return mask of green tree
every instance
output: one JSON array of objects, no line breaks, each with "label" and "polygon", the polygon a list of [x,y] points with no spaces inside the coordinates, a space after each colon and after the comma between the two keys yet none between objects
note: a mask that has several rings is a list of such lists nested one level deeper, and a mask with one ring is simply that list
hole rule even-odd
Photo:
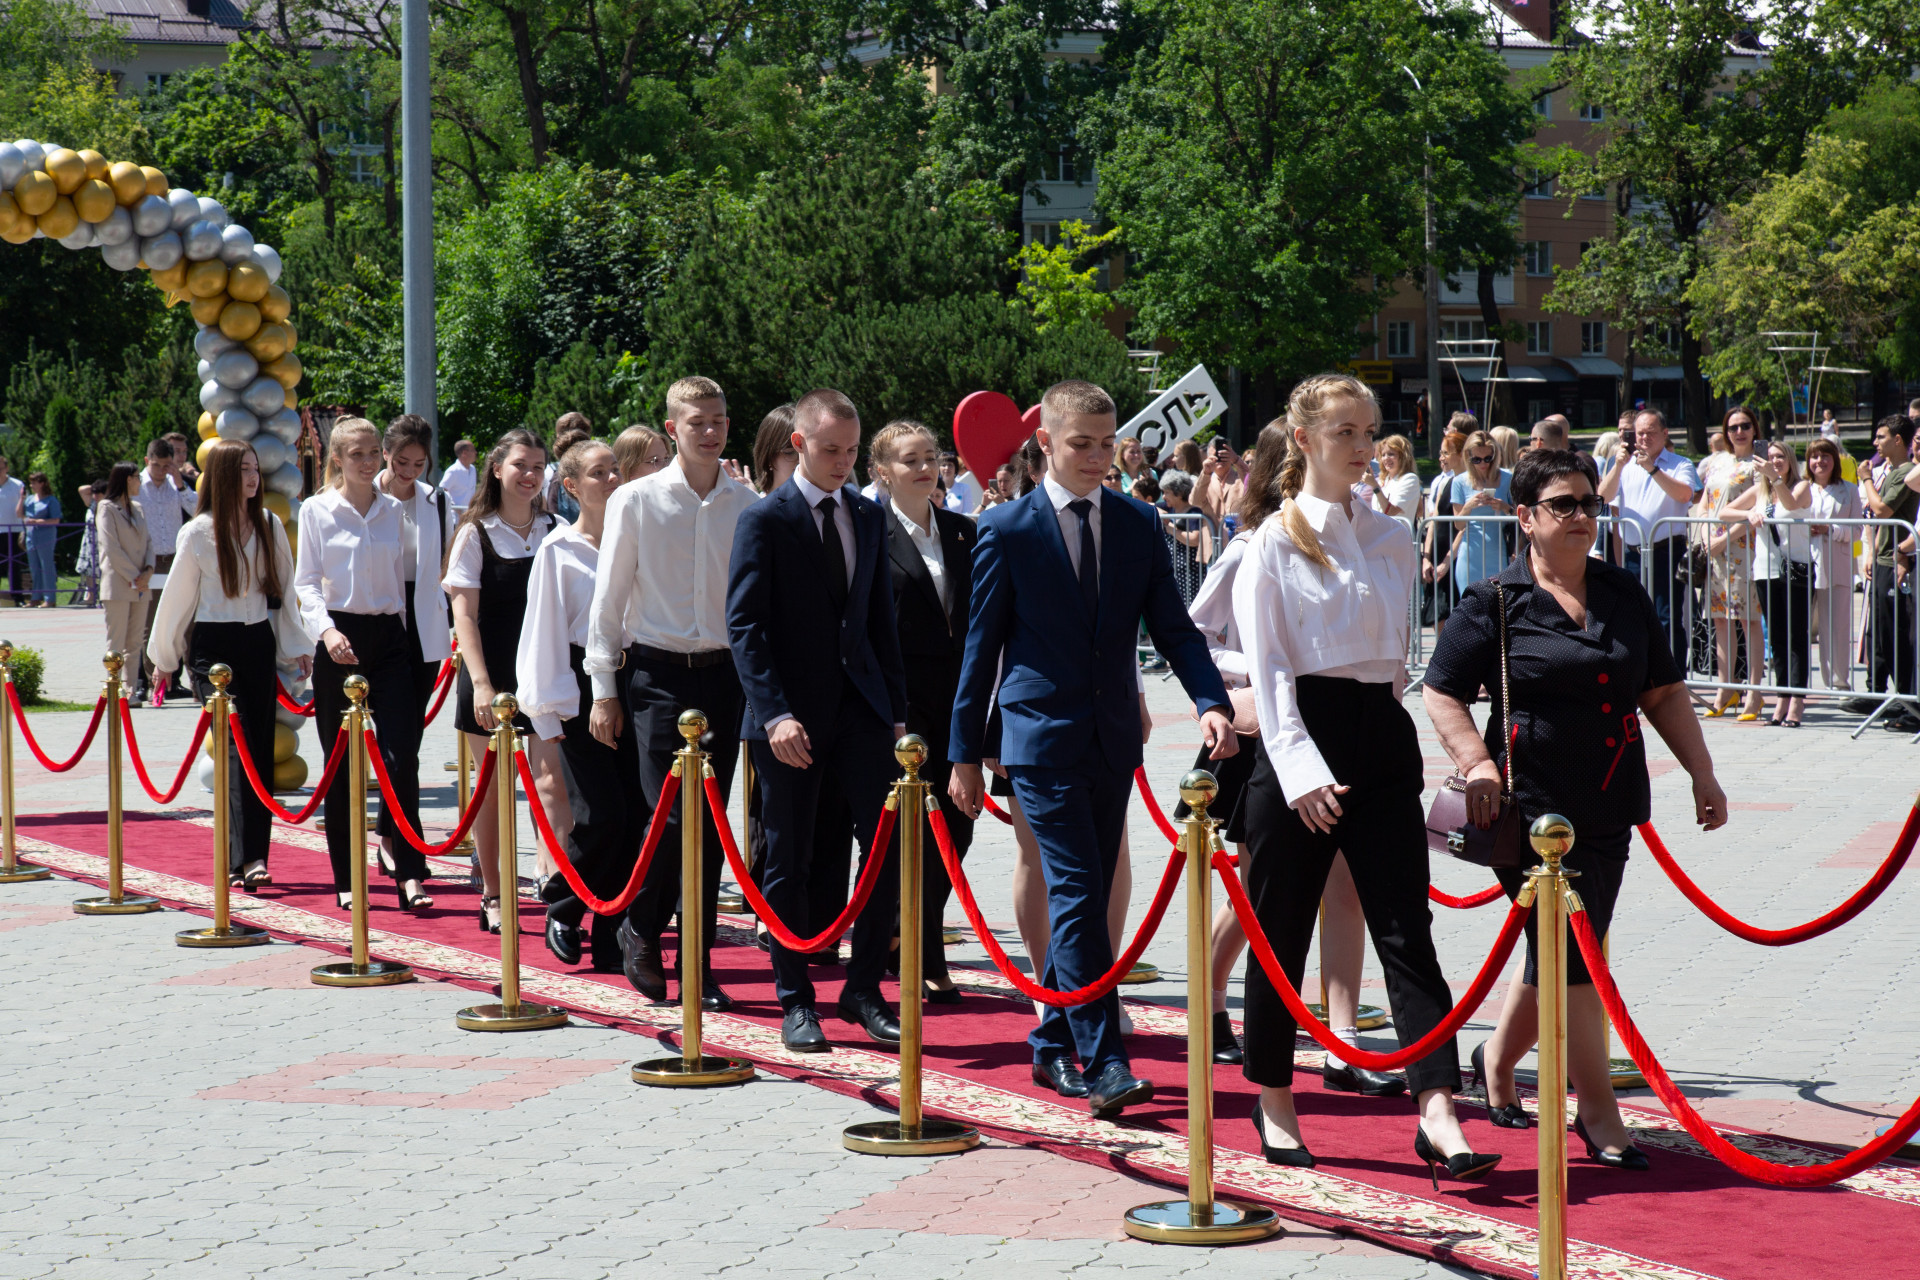
[{"label": "green tree", "polygon": [[576,343],[556,360],[537,360],[524,425],[550,441],[556,419],[567,411],[586,414],[598,435],[608,438],[645,416],[639,389],[627,375],[636,358],[619,350],[611,338],[599,351],[585,341]]},{"label": "green tree", "polygon": [[1106,255],[1121,232],[1117,227],[1096,235],[1084,221],[1073,220],[1060,224],[1060,242],[1051,246],[1037,240],[1022,246],[1012,264],[1022,275],[1016,289],[1020,302],[1029,308],[1037,326],[1043,333],[1057,324],[1096,322],[1116,305],[1112,294],[1098,287],[1099,261],[1082,269],[1076,265],[1090,255]]},{"label": "green tree", "polygon": [[42,136],[41,90],[58,72],[73,80],[93,75],[96,64],[107,63],[121,50],[118,36],[108,24],[90,16],[85,5],[63,0],[6,0],[0,7],[0,130],[7,138]]},{"label": "green tree", "polygon": [[[98,478],[98,473],[88,466],[83,449],[85,426],[79,407],[68,395],[61,393],[48,405],[44,420],[44,444],[33,462],[36,468],[46,473],[53,495],[60,501],[64,521],[77,520],[84,509],[78,490]],[[78,538],[66,537],[58,540],[56,546],[57,566],[62,573],[73,573],[79,547]]]}]

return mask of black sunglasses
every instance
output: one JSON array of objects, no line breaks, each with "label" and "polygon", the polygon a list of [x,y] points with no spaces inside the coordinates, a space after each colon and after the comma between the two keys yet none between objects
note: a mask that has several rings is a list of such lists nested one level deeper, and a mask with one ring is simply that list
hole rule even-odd
[{"label": "black sunglasses", "polygon": [[1563,520],[1571,518],[1576,511],[1590,518],[1597,518],[1606,504],[1599,495],[1591,494],[1582,497],[1563,495],[1539,500],[1533,505],[1538,509],[1545,509],[1557,519]]},{"label": "black sunglasses", "polygon": [[1754,424],[1742,421],[1728,424],[1726,430],[1729,432],[1739,431],[1744,432],[1751,432],[1755,430]]},{"label": "black sunglasses", "polygon": [[1475,466],[1485,466],[1491,464],[1495,459],[1494,455],[1487,455],[1485,456],[1474,456],[1469,458],[1470,463]]}]

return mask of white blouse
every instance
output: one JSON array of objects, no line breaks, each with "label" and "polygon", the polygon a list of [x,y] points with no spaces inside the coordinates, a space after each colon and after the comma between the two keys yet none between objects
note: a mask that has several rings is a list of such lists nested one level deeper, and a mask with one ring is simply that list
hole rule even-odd
[{"label": "white blouse", "polygon": [[[1814,557],[1816,589],[1826,588],[1837,584],[1850,587],[1853,572],[1851,561],[1853,542],[1862,535],[1862,525],[1829,525],[1827,535],[1818,545],[1820,553]],[[1841,481],[1824,487],[1814,485],[1810,487],[1809,519],[1814,523],[1839,520],[1854,520],[1863,517],[1863,505],[1857,486]]]},{"label": "white blouse", "polygon": [[943,608],[951,608],[951,586],[944,563],[944,551],[937,520],[929,519],[928,527],[923,529],[890,498],[889,504],[927,569]]},{"label": "white blouse", "polygon": [[[442,661],[450,655],[451,647],[446,598],[438,577],[445,531],[441,524],[437,489],[418,479],[411,500],[399,500],[404,517],[403,534],[405,540],[404,581],[411,584],[415,618],[423,661]],[[375,480],[376,489],[384,493],[387,473],[383,471]],[[459,517],[449,498],[447,515],[449,524]],[[423,573],[418,567],[423,564],[427,566]]]},{"label": "white blouse", "polygon": [[1233,608],[1233,587],[1254,533],[1246,531],[1231,539],[1210,568],[1189,608],[1192,621],[1205,637],[1212,657],[1228,688],[1246,687],[1249,682],[1248,666]]},{"label": "white blouse", "polygon": [[601,549],[570,524],[550,536],[537,548],[529,582],[527,605],[516,656],[517,694],[537,736],[548,741],[562,735],[561,722],[580,713],[578,681],[571,666],[570,646],[586,647]]},{"label": "white blouse", "polygon": [[1244,649],[1266,749],[1288,803],[1336,780],[1300,719],[1295,690],[1298,676],[1319,675],[1404,687],[1410,600],[1419,560],[1404,525],[1356,502],[1350,519],[1343,507],[1303,494],[1294,497],[1334,566],[1325,570],[1298,549],[1279,518],[1269,518],[1254,535],[1233,587],[1233,612]]},{"label": "white blouse", "polygon": [[376,490],[365,515],[357,511],[341,490],[329,488],[303,503],[299,515],[300,535],[294,586],[306,631],[317,638],[335,626],[331,611],[365,615],[404,615],[406,602],[402,563],[402,519],[400,502]]},{"label": "white blouse", "polygon": [[[279,609],[271,609],[261,583],[264,569],[259,537],[250,537],[244,550],[246,591],[238,597],[228,597],[222,588],[211,514],[190,519],[179,531],[173,565],[158,602],[147,651],[158,671],[176,672],[184,659],[188,628],[195,622],[253,624],[272,620],[278,657],[283,664],[313,651],[314,639],[305,631],[296,603],[288,598]],[[281,590],[290,592],[295,569],[284,529],[277,517],[268,520]]]},{"label": "white blouse", "polygon": [[[1422,492],[1420,477],[1414,473],[1407,473],[1394,477],[1381,476],[1380,485],[1386,501],[1390,501],[1398,510],[1396,518],[1411,521],[1415,519]],[[1370,503],[1376,511],[1382,511],[1381,494],[1370,494]]]},{"label": "white blouse", "polygon": [[446,572],[441,583],[448,590],[463,588],[478,590],[483,562],[478,527],[484,527],[491,541],[495,554],[504,559],[522,559],[532,557],[542,542],[558,528],[564,528],[553,515],[542,514],[536,516],[527,536],[523,536],[494,514],[480,521],[462,523],[455,532]]}]

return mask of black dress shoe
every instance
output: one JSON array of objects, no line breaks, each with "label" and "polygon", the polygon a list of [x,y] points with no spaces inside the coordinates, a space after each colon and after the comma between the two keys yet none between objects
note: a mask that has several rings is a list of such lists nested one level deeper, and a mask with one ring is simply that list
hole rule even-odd
[{"label": "black dress shoe", "polygon": [[755,939],[757,948],[765,952],[770,952],[771,946],[770,939],[771,935],[765,932],[756,932]]},{"label": "black dress shoe", "polygon": [[1491,1104],[1488,1076],[1484,1063],[1484,1042],[1473,1051],[1470,1059],[1485,1103],[1489,1121],[1497,1127],[1524,1129],[1531,1128],[1531,1117],[1517,1101],[1497,1108]]},{"label": "black dress shoe", "polygon": [[1337,1091],[1350,1092],[1372,1097],[1387,1097],[1400,1095],[1407,1091],[1407,1083],[1403,1078],[1358,1067],[1343,1061],[1329,1052],[1323,1066],[1323,1082],[1326,1087]]},{"label": "black dress shoe", "polygon": [[1609,1152],[1597,1145],[1589,1135],[1582,1119],[1576,1117],[1574,1131],[1585,1145],[1587,1158],[1606,1167],[1634,1171],[1650,1171],[1650,1162],[1644,1152],[1631,1142],[1623,1151],[1616,1153]]},{"label": "black dress shoe", "polygon": [[728,1012],[736,1006],[734,1000],[709,973],[703,980],[701,1006],[705,1012]]},{"label": "black dress shoe", "polygon": [[629,921],[620,925],[618,935],[623,955],[623,972],[628,981],[639,993],[656,1002],[664,1002],[667,997],[667,986],[657,944],[642,939],[633,930]]},{"label": "black dress shoe", "polygon": [[802,1006],[787,1010],[783,1017],[781,1033],[783,1043],[788,1050],[797,1053],[821,1053],[830,1052],[830,1046],[821,1027],[818,1015],[814,1009]]},{"label": "black dress shoe", "polygon": [[1096,1077],[1089,1082],[1089,1099],[1091,1114],[1097,1119],[1111,1119],[1117,1117],[1126,1107],[1141,1105],[1151,1100],[1154,1090],[1152,1083],[1144,1079],[1134,1076],[1126,1063],[1117,1061],[1111,1063]]},{"label": "black dress shoe", "polygon": [[1032,1078],[1037,1085],[1051,1088],[1062,1097],[1073,1098],[1083,1098],[1088,1096],[1090,1091],[1087,1082],[1072,1058],[1064,1054],[1057,1054],[1038,1061],[1032,1069]]},{"label": "black dress shoe", "polygon": [[1243,1050],[1232,1028],[1230,1015],[1224,1010],[1213,1014],[1212,1036],[1214,1047],[1211,1060],[1218,1064],[1241,1064],[1244,1060]]},{"label": "black dress shoe", "polygon": [[1251,1119],[1257,1133],[1263,1158],[1269,1164],[1286,1167],[1312,1168],[1317,1165],[1311,1152],[1303,1145],[1292,1148],[1274,1147],[1268,1143],[1264,1122],[1263,1108],[1257,1096],[1253,1104]]},{"label": "black dress shoe", "polygon": [[582,957],[581,930],[549,914],[546,920],[545,941],[551,953],[565,965],[577,965]]},{"label": "black dress shoe", "polygon": [[1501,1162],[1501,1155],[1466,1152],[1453,1155],[1443,1155],[1425,1132],[1424,1127],[1417,1123],[1414,1148],[1416,1157],[1427,1164],[1434,1189],[1438,1190],[1437,1167],[1447,1167],[1451,1178],[1466,1180],[1477,1178],[1490,1171]]},{"label": "black dress shoe", "polygon": [[861,1026],[872,1040],[879,1043],[897,1045],[900,1041],[900,1025],[878,991],[843,992],[836,1011],[843,1020]]},{"label": "black dress shoe", "polygon": [[962,997],[958,987],[939,988],[930,986],[923,986],[923,1001],[928,1004],[949,1005],[956,1005],[961,1003]]}]

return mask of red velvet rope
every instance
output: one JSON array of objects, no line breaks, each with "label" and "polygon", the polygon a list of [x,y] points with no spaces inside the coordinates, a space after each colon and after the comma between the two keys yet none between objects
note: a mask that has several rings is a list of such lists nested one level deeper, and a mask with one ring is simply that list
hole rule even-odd
[{"label": "red velvet rope", "polygon": [[626,885],[613,900],[602,900],[592,894],[566,855],[562,842],[555,834],[537,792],[526,754],[521,750],[516,752],[516,766],[527,796],[535,828],[574,894],[593,912],[602,916],[610,916],[625,911],[641,889],[679,792],[681,781],[677,773],[669,773],[651,820],[637,861]]},{"label": "red velvet rope", "polygon": [[982,916],[962,864],[953,849],[943,812],[936,807],[927,811],[935,843],[966,916],[997,969],[1026,997],[1054,1007],[1080,1006],[1106,997],[1133,968],[1147,944],[1157,932],[1185,866],[1185,852],[1176,846],[1148,910],[1128,948],[1099,979],[1074,991],[1060,992],[1036,983],[1011,965],[1006,954]]},{"label": "red velvet rope", "polygon": [[1774,931],[1747,924],[1725,911],[1691,880],[1673,858],[1650,822],[1637,827],[1652,855],[1680,891],[1713,922],[1743,940],[1766,946],[1791,945],[1826,933],[1853,919],[1873,903],[1900,872],[1912,851],[1920,831],[1920,803],[1910,811],[1895,845],[1871,878],[1855,894],[1828,913],[1800,925]]},{"label": "red velvet rope", "polygon": [[316,713],[316,703],[311,699],[305,703],[296,702],[276,677],[276,698],[279,705],[286,710],[302,717],[313,717]]},{"label": "red velvet rope", "polygon": [[454,671],[451,658],[444,660],[436,677],[435,696],[433,703],[424,716],[423,727],[430,726],[437,717],[454,683]]},{"label": "red velvet rope", "polygon": [[211,713],[203,708],[200,714],[189,749],[171,786],[164,794],[155,788],[148,775],[140,753],[128,704],[123,698],[120,704],[119,711],[130,757],[140,784],[154,801],[161,804],[171,803],[178,795],[183,786],[195,756],[200,750],[211,723]]},{"label": "red velvet rope", "polygon": [[1471,985],[1444,1020],[1414,1044],[1388,1054],[1371,1053],[1346,1044],[1309,1011],[1280,966],[1254,912],[1238,876],[1224,858],[1216,855],[1214,863],[1249,941],[1250,948],[1299,1027],[1337,1057],[1357,1067],[1382,1072],[1404,1066],[1425,1057],[1445,1041],[1450,1040],[1479,1007],[1506,964],[1522,932],[1530,908],[1513,903],[1490,954]]},{"label": "red velvet rope", "polygon": [[100,696],[82,740],[74,754],[63,762],[54,762],[42,749],[33,736],[14,684],[9,680],[6,684],[6,694],[26,745],[43,766],[51,772],[59,773],[71,770],[87,752],[97,732],[107,701],[105,695]]},{"label": "red velvet rope", "polygon": [[1664,1105],[1685,1130],[1713,1156],[1742,1176],[1778,1187],[1814,1187],[1834,1184],[1884,1160],[1902,1147],[1920,1128],[1920,1099],[1916,1099],[1888,1131],[1871,1142],[1829,1163],[1807,1166],[1775,1164],[1741,1150],[1721,1136],[1696,1112],[1653,1054],[1626,1009],[1609,970],[1604,951],[1584,910],[1570,912],[1570,922],[1577,942],[1603,1004],[1623,1045]]},{"label": "red velvet rope", "polygon": [[1008,812],[1000,808],[990,794],[983,790],[982,794],[983,810],[1005,824],[1012,825],[1013,819]]},{"label": "red velvet rope", "polygon": [[319,808],[347,752],[348,733],[344,725],[339,730],[320,779],[307,803],[296,814],[282,807],[274,797],[269,786],[263,783],[243,733],[239,729],[238,714],[229,713],[229,731],[245,775],[255,794],[274,816],[291,825],[303,823]]},{"label": "red velvet rope", "polygon": [[1177,845],[1181,839],[1181,834],[1173,825],[1164,812],[1150,788],[1143,766],[1136,768],[1134,778],[1138,790],[1150,816],[1165,838]]},{"label": "red velvet rope", "polygon": [[395,827],[410,845],[427,856],[440,857],[449,852],[465,838],[482,807],[482,800],[496,770],[495,751],[491,744],[481,758],[470,794],[468,806],[450,837],[440,844],[430,844],[416,831],[393,795],[393,791],[374,731],[370,727],[364,731],[367,753],[383,798],[383,811],[391,816]]},{"label": "red velvet rope", "polygon": [[895,810],[888,806],[882,810],[866,865],[856,883],[849,904],[828,927],[812,938],[802,938],[792,932],[771,909],[740,855],[716,779],[708,776],[703,783],[722,846],[737,883],[759,921],[766,925],[771,936],[788,950],[809,954],[824,951],[835,945],[870,899],[886,861],[885,854],[895,824]]},{"label": "red velvet rope", "polygon": [[1461,909],[1475,908],[1486,904],[1505,893],[1503,886],[1497,883],[1487,889],[1462,897],[1454,897],[1429,884],[1428,895],[1430,900],[1448,908]]}]

